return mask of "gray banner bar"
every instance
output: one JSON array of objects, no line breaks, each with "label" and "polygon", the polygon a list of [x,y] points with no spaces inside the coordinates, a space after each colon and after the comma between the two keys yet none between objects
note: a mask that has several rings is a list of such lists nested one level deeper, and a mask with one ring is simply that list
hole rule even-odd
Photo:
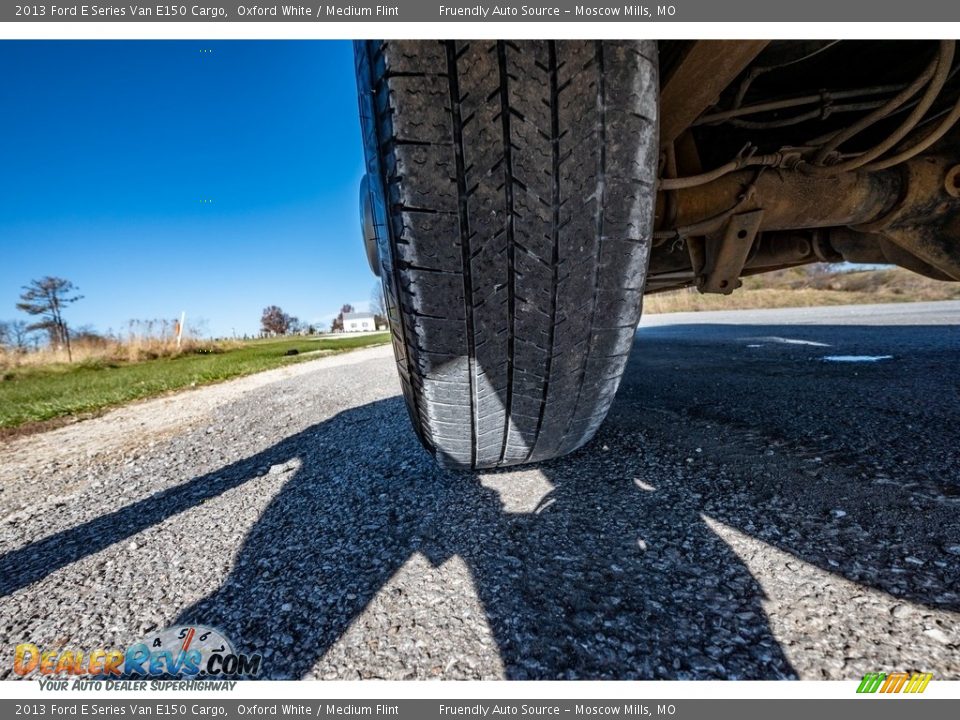
[{"label": "gray banner bar", "polygon": [[165,697],[154,700],[91,700],[80,696],[71,700],[0,700],[0,717],[46,720],[92,716],[132,717],[161,715],[170,720],[193,718],[227,720],[255,717],[284,718],[297,717],[320,718],[364,717],[373,720],[447,720],[454,718],[499,720],[503,718],[572,718],[595,717],[660,718],[675,720],[721,720],[725,718],[795,720],[808,720],[819,717],[868,718],[872,720],[903,720],[906,713],[911,720],[930,720],[956,716],[960,701],[911,698],[867,698],[844,700],[457,700],[359,700],[343,699],[311,700],[215,700]]},{"label": "gray banner bar", "polygon": [[852,698],[848,700],[476,700],[365,700],[339,699],[311,700],[218,700],[163,697],[152,700],[91,700],[79,696],[70,700],[0,700],[0,716],[7,718],[19,717],[46,720],[92,716],[134,717],[163,715],[168,720],[191,718],[227,720],[255,717],[283,718],[298,717],[319,718],[365,717],[374,720],[448,720],[454,718],[499,720],[510,717],[532,719],[600,717],[659,718],[674,720],[721,720],[725,718],[795,720],[823,717],[840,717],[851,720],[862,717],[872,720],[930,720],[956,716],[960,701],[894,697]]},{"label": "gray banner bar", "polygon": [[372,720],[426,720],[523,718],[527,719],[625,717],[633,719],[658,718],[673,720],[723,720],[727,718],[793,720],[842,717],[851,720],[862,717],[872,720],[931,720],[957,716],[960,701],[897,697],[852,698],[848,700],[751,700],[735,699],[713,700],[490,700],[380,700],[376,701],[343,699],[305,700],[262,700],[163,698],[147,701],[85,699],[79,696],[70,700],[0,701],[0,716],[7,718],[19,717],[46,720],[92,716],[132,717],[161,715],[171,720],[194,718],[226,720],[255,717],[282,718],[305,717],[323,720],[327,718],[362,717]]},{"label": "gray banner bar", "polygon": [[415,22],[464,21],[502,22],[535,21],[577,22],[601,21],[614,22],[795,22],[799,21],[844,22],[884,21],[889,22],[943,22],[960,21],[960,3],[937,0],[872,0],[806,0],[801,3],[760,0],[670,0],[663,4],[632,4],[612,1],[580,2],[573,0],[539,0],[499,3],[451,0],[386,0],[381,5],[363,1],[324,3],[281,3],[247,4],[234,1],[176,4],[142,4],[55,2],[21,3],[5,0],[0,7],[0,21],[57,22],[131,21],[140,22],[205,22],[268,21],[298,22],[391,21]]}]

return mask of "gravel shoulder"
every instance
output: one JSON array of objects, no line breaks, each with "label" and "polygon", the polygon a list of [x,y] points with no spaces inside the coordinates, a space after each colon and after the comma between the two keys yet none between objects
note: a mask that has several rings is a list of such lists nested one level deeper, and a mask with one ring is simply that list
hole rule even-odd
[{"label": "gravel shoulder", "polygon": [[[0,438],[0,505],[4,510],[0,516],[19,511],[27,504],[42,498],[58,503],[80,487],[62,482],[58,471],[109,458],[122,459],[129,454],[151,448],[173,435],[183,433],[203,422],[218,408],[249,393],[281,381],[308,376],[318,369],[348,366],[376,358],[390,357],[392,352],[389,344],[350,352],[253,374],[232,380],[173,393],[157,398],[133,402],[100,415],[48,431],[19,437]],[[23,478],[30,478],[32,482],[24,483]]]},{"label": "gravel shoulder", "polygon": [[[421,450],[408,423],[389,348],[360,351],[146,403],[3,446],[0,508],[0,651],[8,657],[17,642],[75,648],[124,647],[156,629],[194,621],[220,628],[242,650],[264,654],[265,677],[339,679],[793,678],[858,680],[866,671],[932,671],[937,679],[960,679],[960,450],[955,443],[960,393],[955,371],[960,344],[960,305],[943,303],[880,318],[869,309],[839,308],[803,314],[697,313],[695,322],[643,322],[615,405],[595,440],[568,458],[527,468],[471,474],[442,471]],[[830,354],[891,356],[880,363],[831,363],[823,358]]]}]

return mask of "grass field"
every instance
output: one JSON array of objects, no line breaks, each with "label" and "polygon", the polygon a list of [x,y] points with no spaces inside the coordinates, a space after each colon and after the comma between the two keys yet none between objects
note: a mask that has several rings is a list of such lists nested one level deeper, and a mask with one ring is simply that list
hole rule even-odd
[{"label": "grass field", "polygon": [[719,310],[776,308],[900,302],[935,301],[960,299],[960,283],[932,280],[900,268],[854,271],[830,271],[821,267],[811,274],[807,267],[803,267],[743,278],[744,286],[728,296],[715,294],[700,294],[695,288],[649,295],[644,298],[644,313],[662,313]]},{"label": "grass field", "polygon": [[[132,352],[93,350],[90,354],[76,353],[84,360],[72,363],[60,362],[57,355],[39,353],[23,356],[16,365],[0,363],[0,435],[52,424],[63,418],[95,412],[102,409],[184,388],[215,382],[347,350],[389,342],[389,333],[352,337],[297,337],[195,345],[187,352],[134,362],[122,358],[146,357],[139,347],[121,347]],[[644,298],[644,312],[651,313],[735,309],[772,308],[960,299],[960,283],[946,283],[928,279],[899,268],[861,271],[838,271],[829,267],[810,268],[804,267],[745,278],[743,287],[730,295],[702,295],[693,289],[651,295]]]},{"label": "grass field", "polygon": [[389,332],[355,337],[320,338],[304,337],[258,340],[211,347],[207,350],[137,362],[93,360],[74,364],[23,365],[0,370],[0,430],[96,411],[130,401],[158,395],[178,389],[215,382],[343,351],[389,342]]}]

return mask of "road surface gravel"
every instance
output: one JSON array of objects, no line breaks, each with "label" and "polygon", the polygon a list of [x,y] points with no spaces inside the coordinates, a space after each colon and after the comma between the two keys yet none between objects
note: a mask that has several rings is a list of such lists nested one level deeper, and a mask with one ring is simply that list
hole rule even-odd
[{"label": "road surface gravel", "polygon": [[[594,441],[568,458],[526,468],[473,474],[442,472],[421,449],[409,426],[388,348],[375,348],[136,405],[41,435],[11,439],[0,446],[0,653],[10,659],[18,642],[77,649],[124,648],[147,633],[178,623],[200,623],[221,629],[239,650],[262,653],[269,678],[786,678],[858,680],[867,671],[915,670],[960,680],[960,303],[944,303],[663,315],[644,318],[615,406]],[[873,361],[829,363],[829,355],[891,357]],[[0,677],[13,677],[9,659],[0,668]]]}]

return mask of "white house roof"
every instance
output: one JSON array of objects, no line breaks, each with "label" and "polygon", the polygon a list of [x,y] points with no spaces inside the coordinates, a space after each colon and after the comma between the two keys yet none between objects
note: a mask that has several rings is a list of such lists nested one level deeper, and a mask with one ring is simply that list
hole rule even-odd
[{"label": "white house roof", "polygon": [[356,312],[353,313],[344,313],[343,318],[344,321],[353,320],[374,319],[374,313]]}]

